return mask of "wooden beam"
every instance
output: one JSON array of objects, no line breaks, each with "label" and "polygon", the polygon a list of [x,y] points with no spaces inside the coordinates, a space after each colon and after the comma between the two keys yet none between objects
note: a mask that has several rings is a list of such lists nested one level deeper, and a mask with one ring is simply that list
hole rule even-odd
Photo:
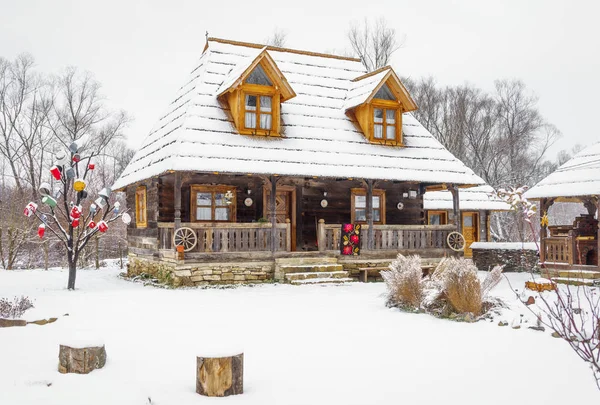
[{"label": "wooden beam", "polygon": [[458,232],[462,232],[462,225],[460,215],[460,211],[459,196],[458,187],[454,184],[448,184],[448,190],[451,192],[453,200],[453,222],[456,227]]},{"label": "wooden beam", "polygon": [[[181,177],[181,173],[175,173],[174,192],[174,219],[175,231],[181,227],[181,183],[182,185]],[[190,215],[194,215],[191,212]]]},{"label": "wooden beam", "polygon": [[277,183],[277,179],[273,176],[271,176],[270,181],[271,185],[270,200],[271,226],[272,226],[271,233],[271,250],[274,254],[277,248],[276,233],[276,201]]},{"label": "wooden beam", "polygon": [[373,180],[369,178],[366,182],[366,218],[368,227],[367,234],[367,250],[372,251],[374,246],[373,219]]}]

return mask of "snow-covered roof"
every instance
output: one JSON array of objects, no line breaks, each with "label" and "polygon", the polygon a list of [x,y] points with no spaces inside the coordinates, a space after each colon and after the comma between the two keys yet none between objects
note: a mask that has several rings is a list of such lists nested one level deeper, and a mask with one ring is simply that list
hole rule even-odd
[{"label": "snow-covered roof", "polygon": [[295,97],[281,104],[282,137],[272,137],[239,135],[227,110],[217,99],[218,92],[232,71],[248,64],[257,57],[262,46],[209,38],[203,54],[165,113],[159,120],[113,187],[119,189],[136,182],[171,171],[183,171],[337,177],[424,182],[431,183],[482,184],[483,180],[450,153],[409,112],[403,115],[403,135],[404,147],[399,147],[371,144],[347,115],[344,107],[351,91],[355,89],[353,80],[366,73],[359,60],[267,47],[267,51],[295,92]]},{"label": "snow-covered roof", "polygon": [[563,197],[574,197],[594,195],[600,195],[600,142],[599,142],[588,147],[577,154],[572,158],[525,193],[526,197],[531,199]]},{"label": "snow-covered roof", "polygon": [[[479,210],[502,211],[507,211],[511,209],[509,205],[493,194],[495,190],[487,184],[481,186],[459,189],[459,207],[461,211],[475,211]],[[450,191],[427,191],[423,197],[424,210],[453,210],[453,200]]]}]

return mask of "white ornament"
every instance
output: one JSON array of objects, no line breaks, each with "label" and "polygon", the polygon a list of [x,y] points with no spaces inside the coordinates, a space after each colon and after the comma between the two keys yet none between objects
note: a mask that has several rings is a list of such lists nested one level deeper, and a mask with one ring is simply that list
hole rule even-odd
[{"label": "white ornament", "polygon": [[131,216],[127,213],[122,214],[122,217],[121,217],[124,224],[129,225],[131,222]]},{"label": "white ornament", "polygon": [[320,204],[322,208],[326,208],[328,205],[328,201],[326,199],[322,199],[324,200],[321,200]]},{"label": "white ornament", "polygon": [[402,210],[404,208],[404,204],[402,202],[398,202],[397,207],[398,210]]},{"label": "white ornament", "polygon": [[249,207],[252,206],[253,202],[252,198],[249,197],[244,200],[244,202],[245,206]]}]

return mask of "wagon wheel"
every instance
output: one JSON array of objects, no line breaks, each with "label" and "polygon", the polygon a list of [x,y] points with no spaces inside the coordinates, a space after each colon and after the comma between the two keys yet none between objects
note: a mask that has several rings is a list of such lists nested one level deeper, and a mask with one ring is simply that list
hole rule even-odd
[{"label": "wagon wheel", "polygon": [[181,227],[175,231],[173,238],[173,242],[175,246],[183,246],[185,252],[192,250],[196,246],[197,242],[197,237],[195,233],[191,228],[187,227]]},{"label": "wagon wheel", "polygon": [[450,248],[455,251],[460,252],[458,251],[463,251],[465,247],[465,239],[463,235],[461,233],[454,231],[449,234],[447,238],[447,243]]}]

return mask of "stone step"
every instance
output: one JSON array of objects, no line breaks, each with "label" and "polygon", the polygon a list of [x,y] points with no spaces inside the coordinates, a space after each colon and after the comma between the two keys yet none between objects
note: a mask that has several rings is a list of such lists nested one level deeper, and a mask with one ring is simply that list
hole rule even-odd
[{"label": "stone step", "polygon": [[543,272],[551,278],[553,277],[564,278],[583,279],[587,279],[591,280],[600,279],[600,272],[596,271],[582,270],[557,270],[551,269]]},{"label": "stone step", "polygon": [[318,262],[320,263],[308,264],[284,265],[279,265],[280,271],[285,274],[292,273],[317,272],[328,272],[343,271],[343,267],[341,264],[333,263],[328,263]]},{"label": "stone step", "polygon": [[287,273],[285,276],[286,281],[300,280],[315,279],[321,279],[330,278],[334,279],[341,278],[348,278],[349,272],[347,271],[334,271],[332,272],[311,272],[291,273]]},{"label": "stone step", "polygon": [[600,285],[600,280],[596,279],[576,278],[570,277],[566,278],[562,277],[554,277],[550,279],[557,284],[562,284],[576,286],[584,286],[582,285],[591,286]]},{"label": "stone step", "polygon": [[275,260],[277,265],[284,266],[290,266],[318,264],[338,264],[338,257],[298,257],[276,258]]},{"label": "stone step", "polygon": [[295,285],[318,284],[343,284],[357,281],[352,278],[310,278],[312,279],[298,280],[294,280],[290,281],[290,284]]}]

